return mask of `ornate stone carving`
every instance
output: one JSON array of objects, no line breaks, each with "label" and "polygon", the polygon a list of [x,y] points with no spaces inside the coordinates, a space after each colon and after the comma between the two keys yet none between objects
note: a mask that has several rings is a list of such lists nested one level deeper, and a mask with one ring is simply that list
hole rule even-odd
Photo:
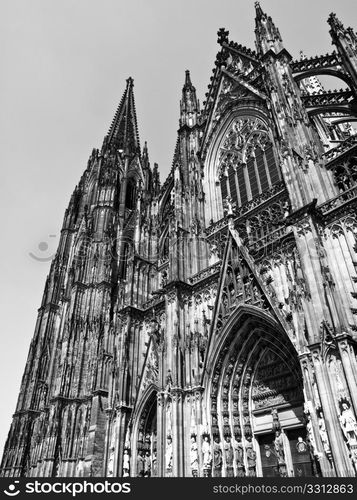
[{"label": "ornate stone carving", "polygon": [[225,460],[226,470],[226,476],[229,477],[233,477],[234,473],[233,472],[233,464],[234,454],[230,436],[226,436],[223,444]]},{"label": "ornate stone carving", "polygon": [[202,444],[201,448],[202,454],[203,472],[206,477],[210,475],[211,474],[212,460],[211,446],[210,441],[210,436],[206,433],[202,435]]},{"label": "ornate stone carving", "polygon": [[213,446],[213,461],[214,475],[215,477],[219,477],[221,476],[222,468],[222,447],[220,442],[220,438],[217,436],[214,437]]},{"label": "ornate stone carving", "polygon": [[246,439],[246,443],[245,447],[248,466],[248,476],[251,477],[255,477],[256,475],[256,453],[253,447],[252,439],[249,435]]},{"label": "ornate stone carving", "polygon": [[332,461],[332,456],[329,439],[327,434],[325,422],[322,409],[320,407],[318,410],[317,408],[318,424],[318,429],[323,448],[326,455],[329,460]]},{"label": "ornate stone carving", "polygon": [[145,459],[142,451],[140,449],[137,454],[136,469],[136,473],[137,477],[144,477],[144,469]]},{"label": "ornate stone carving", "polygon": [[350,402],[346,399],[340,399],[340,412],[339,419],[342,430],[346,440],[350,447],[357,446],[357,425],[356,418],[352,409]]}]

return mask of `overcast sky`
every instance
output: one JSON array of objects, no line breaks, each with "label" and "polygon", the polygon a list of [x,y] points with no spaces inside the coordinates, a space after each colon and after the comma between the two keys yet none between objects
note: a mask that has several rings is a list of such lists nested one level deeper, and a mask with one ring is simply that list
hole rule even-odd
[{"label": "overcast sky", "polygon": [[[190,69],[193,82],[202,103],[218,49],[216,32],[221,26],[229,29],[231,39],[254,49],[254,0],[248,0],[21,0],[0,0],[0,59],[1,69],[0,90],[0,158],[1,164],[0,203],[3,216],[1,247],[0,316],[1,340],[0,363],[2,396],[0,402],[0,451],[1,455],[13,413],[49,265],[49,259],[55,251],[64,212],[74,186],[78,181],[93,147],[100,147],[125,87],[126,77],[133,76],[141,145],[147,139],[151,162],[158,162],[163,181],[171,166],[178,125],[180,95],[186,69]],[[297,59],[301,48],[308,56],[329,53],[332,49],[326,19],[333,10],[345,24],[357,28],[356,0],[262,0],[261,6],[273,19],[279,28],[287,49]]]}]

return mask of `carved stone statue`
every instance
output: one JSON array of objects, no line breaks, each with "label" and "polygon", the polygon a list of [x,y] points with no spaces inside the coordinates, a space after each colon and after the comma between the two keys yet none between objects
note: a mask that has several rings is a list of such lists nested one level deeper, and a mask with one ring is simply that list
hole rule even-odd
[{"label": "carved stone statue", "polygon": [[347,441],[350,446],[357,444],[357,426],[356,419],[351,408],[349,403],[346,401],[341,403],[341,413],[339,417],[341,428]]},{"label": "carved stone statue", "polygon": [[165,390],[169,392],[170,392],[173,382],[170,368],[167,373],[166,379],[166,383]]},{"label": "carved stone statue", "polygon": [[233,442],[233,446],[235,453],[235,461],[237,469],[237,476],[242,478],[245,474],[244,461],[244,452],[243,445],[241,441],[234,440]]},{"label": "carved stone statue", "polygon": [[222,448],[220,443],[220,439],[217,435],[214,439],[213,448],[213,458],[214,472],[215,476],[219,477],[221,476],[222,462]]},{"label": "carved stone statue", "polygon": [[282,434],[280,430],[277,430],[275,434],[274,447],[275,451],[278,461],[279,465],[281,464],[285,464],[285,456],[284,451],[283,438]]},{"label": "carved stone statue", "polygon": [[273,421],[273,430],[277,431],[280,427],[280,423],[279,420],[278,411],[274,407],[271,411],[271,413]]},{"label": "carved stone statue", "polygon": [[319,460],[321,455],[322,455],[318,450],[313,429],[311,420],[310,411],[308,406],[305,402],[305,407],[304,411],[306,418],[306,428],[307,436],[306,438],[310,453],[311,457],[315,457]]},{"label": "carved stone statue", "polygon": [[256,453],[253,448],[252,440],[251,435],[247,437],[246,449],[246,453],[248,465],[248,476],[253,477],[257,476],[256,475]]},{"label": "carved stone statue", "polygon": [[124,450],[123,459],[123,477],[126,477],[130,475],[130,458],[129,453],[127,449]]},{"label": "carved stone statue", "polygon": [[233,202],[231,198],[229,196],[225,198],[224,203],[224,209],[225,215],[229,215],[227,216],[233,215]]},{"label": "carved stone statue", "polygon": [[212,460],[212,456],[210,443],[209,436],[205,435],[203,438],[202,446],[203,464],[203,469],[207,469],[211,468]]},{"label": "carved stone statue", "polygon": [[233,450],[231,442],[231,439],[228,435],[225,439],[224,444],[224,449],[225,461],[227,466],[232,466],[233,464]]},{"label": "carved stone statue", "polygon": [[144,477],[150,477],[151,475],[151,459],[150,452],[148,451],[146,451],[144,459]]},{"label": "carved stone statue", "polygon": [[318,420],[319,432],[321,440],[325,453],[330,457],[331,453],[329,441],[325,425],[325,423],[322,412],[321,413],[320,411]]},{"label": "carved stone statue", "polygon": [[233,449],[231,441],[231,438],[228,436],[226,436],[224,442],[223,447],[224,445],[224,452],[226,467],[226,473],[227,477],[233,477],[233,462],[234,456]]},{"label": "carved stone statue", "polygon": [[142,451],[138,451],[137,462],[137,477],[143,477],[144,475],[144,458],[142,454]]}]

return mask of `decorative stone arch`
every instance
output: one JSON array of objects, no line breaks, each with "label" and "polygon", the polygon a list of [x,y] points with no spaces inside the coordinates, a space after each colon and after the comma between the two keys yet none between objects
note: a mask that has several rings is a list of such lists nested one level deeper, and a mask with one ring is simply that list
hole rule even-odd
[{"label": "decorative stone arch", "polygon": [[[220,175],[229,175],[222,171],[220,163],[220,152],[223,147],[224,141],[227,140],[227,134],[231,134],[231,129],[241,120],[255,120],[257,124],[256,128],[242,138],[242,142],[239,146],[240,152],[235,151],[239,157],[239,161],[244,165],[251,153],[250,147],[254,141],[264,137],[264,141],[268,141],[273,147],[274,160],[278,163],[274,146],[272,127],[270,120],[258,105],[252,104],[238,107],[230,111],[225,117],[221,119],[207,152],[205,160],[204,175],[203,183],[206,195],[206,224],[222,219],[224,215],[224,205],[220,185]],[[254,198],[255,194],[249,193],[248,198]],[[237,141],[240,141],[239,136],[239,131],[237,131]],[[249,173],[245,172],[245,183]],[[244,199],[241,204],[245,204]]]},{"label": "decorative stone arch", "polygon": [[318,105],[311,108],[307,110],[309,117],[315,116],[321,114],[334,113],[338,113],[345,114],[346,118],[351,116],[351,119],[345,121],[351,121],[352,117],[356,117],[357,115],[356,111],[348,104],[339,104],[341,105],[335,104],[336,105],[330,104],[325,105]]},{"label": "decorative stone arch", "polygon": [[313,68],[309,70],[304,71],[294,76],[294,78],[297,83],[312,76],[319,76],[323,75],[336,77],[348,85],[351,90],[353,90],[353,83],[350,77],[345,73],[336,69],[328,68],[324,68]]},{"label": "decorative stone arch", "polygon": [[[229,477],[238,476],[273,476],[314,475],[306,438],[303,408],[304,401],[302,372],[295,347],[282,327],[268,312],[251,305],[241,305],[235,311],[221,330],[220,339],[211,350],[207,362],[203,384],[206,388],[205,401],[208,428],[212,447],[212,475]],[[296,448],[300,442],[300,451]]]},{"label": "decorative stone arch", "polygon": [[131,462],[131,467],[130,476],[144,477],[157,476],[157,387],[151,383],[143,393],[139,404],[136,408],[132,416],[131,420],[134,424],[132,430]]}]

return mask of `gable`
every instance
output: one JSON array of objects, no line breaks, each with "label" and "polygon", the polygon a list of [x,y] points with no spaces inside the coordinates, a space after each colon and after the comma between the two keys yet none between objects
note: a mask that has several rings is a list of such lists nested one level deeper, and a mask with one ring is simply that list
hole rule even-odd
[{"label": "gable", "polygon": [[291,327],[282,314],[276,302],[274,290],[271,284],[268,280],[264,281],[263,277],[257,271],[253,260],[249,254],[248,250],[244,247],[238,231],[234,226],[232,218],[229,222],[229,231],[227,241],[223,258],[217,293],[216,302],[212,321],[211,336],[218,341],[226,323],[231,316],[237,309],[242,304],[253,306],[268,312],[281,326],[288,334],[291,333]]}]

